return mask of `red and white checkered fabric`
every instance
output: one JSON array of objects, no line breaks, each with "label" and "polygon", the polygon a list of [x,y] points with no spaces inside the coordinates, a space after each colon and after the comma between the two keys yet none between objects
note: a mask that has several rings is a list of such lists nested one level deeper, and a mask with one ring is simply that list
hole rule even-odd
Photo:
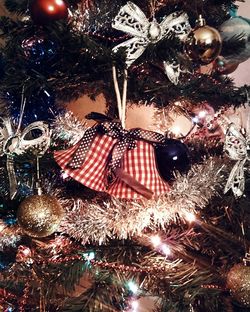
[{"label": "red and white checkered fabric", "polygon": [[56,161],[65,172],[67,174],[77,181],[86,186],[94,190],[103,192],[107,192],[107,170],[106,172],[108,162],[107,160],[112,149],[117,140],[116,140],[109,136],[105,135],[97,135],[94,140],[82,166],[80,168],[74,169],[68,168],[67,165],[70,161],[74,153],[78,147],[80,143],[78,143],[74,146],[68,150],[55,152],[54,156]]},{"label": "red and white checkered fabric", "polygon": [[[150,190],[154,193],[154,197],[158,196],[169,191],[169,187],[167,183],[162,180],[157,170],[155,156],[154,147],[150,144],[144,141],[137,141],[137,147],[126,152],[123,159],[122,168],[123,170],[134,178],[140,183]],[[132,199],[139,199],[143,198],[142,195],[136,192],[128,185],[119,179],[117,179],[113,185],[109,189],[109,194],[117,198]]]},{"label": "red and white checkered fabric", "polygon": [[[108,187],[107,182],[107,167],[111,152],[113,147],[118,140],[106,135],[97,135],[94,140],[87,154],[83,164],[80,168],[74,169],[68,168],[67,166],[80,143],[65,151],[56,151],[54,157],[57,162],[66,173],[77,181],[90,188],[97,191],[106,192],[117,198],[124,199],[143,199],[142,195],[138,193],[128,185],[118,178],[112,185]],[[155,197],[167,192],[169,188],[168,184],[162,180],[157,170],[155,156],[154,147],[150,144],[144,141],[137,141],[137,147],[126,152],[123,158],[122,165],[122,169],[140,183],[153,192]]]}]

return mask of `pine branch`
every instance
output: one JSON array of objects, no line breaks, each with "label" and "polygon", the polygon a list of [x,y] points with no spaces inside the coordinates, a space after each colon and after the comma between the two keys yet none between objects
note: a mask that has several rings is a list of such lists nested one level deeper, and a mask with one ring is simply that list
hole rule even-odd
[{"label": "pine branch", "polygon": [[9,12],[19,14],[21,15],[26,13],[28,8],[29,1],[25,0],[5,0],[5,5]]},{"label": "pine branch", "polygon": [[96,276],[93,284],[90,289],[89,289],[79,297],[75,299],[67,300],[66,301],[62,310],[63,312],[72,311],[76,312],[80,311],[93,312],[99,311],[110,312],[117,312],[121,310],[115,306],[121,304],[122,304],[121,299],[123,296],[124,291],[123,286],[123,281],[121,280],[118,282],[110,272],[99,272]]}]

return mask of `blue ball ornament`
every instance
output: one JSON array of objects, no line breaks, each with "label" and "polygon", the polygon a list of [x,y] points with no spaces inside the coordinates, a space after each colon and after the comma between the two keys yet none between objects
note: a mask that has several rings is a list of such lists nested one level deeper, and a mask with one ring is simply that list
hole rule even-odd
[{"label": "blue ball ornament", "polygon": [[35,35],[31,37],[23,40],[21,44],[21,45],[23,52],[24,58],[31,64],[37,66],[46,65],[44,64],[48,63],[52,62],[55,58],[57,54],[58,50],[58,45],[53,41],[49,39],[44,37],[44,36]]},{"label": "blue ball ornament", "polygon": [[157,145],[155,149],[157,166],[160,174],[163,179],[167,181],[170,181],[174,179],[174,172],[177,171],[183,174],[187,172],[190,168],[190,162],[189,151],[186,145],[180,141],[175,139],[167,139],[164,145]]}]

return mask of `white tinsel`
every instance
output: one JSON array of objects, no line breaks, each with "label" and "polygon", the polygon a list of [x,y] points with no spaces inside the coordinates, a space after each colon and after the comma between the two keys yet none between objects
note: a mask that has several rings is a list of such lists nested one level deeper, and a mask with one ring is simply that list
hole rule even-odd
[{"label": "white tinsel", "polygon": [[227,165],[223,164],[223,160],[217,159],[210,159],[201,164],[193,166],[186,176],[177,175],[176,180],[171,189],[168,193],[157,200],[146,201],[123,201],[113,198],[100,204],[101,203],[79,200],[75,201],[73,209],[69,209],[61,226],[60,231],[69,235],[84,243],[89,241],[96,242],[100,244],[106,241],[111,237],[115,237],[121,239],[125,239],[134,235],[140,235],[145,228],[149,228],[153,229],[159,226],[164,227],[172,221],[176,220],[177,214],[183,219],[189,213],[204,208],[212,197],[223,190],[228,170]]},{"label": "white tinsel", "polygon": [[21,240],[21,236],[18,232],[18,231],[16,227],[8,227],[1,219],[0,222],[0,251],[3,251],[5,247],[16,247],[17,243]]},{"label": "white tinsel", "polygon": [[86,124],[82,123],[76,116],[74,116],[72,112],[68,111],[66,113],[60,114],[56,117],[53,123],[53,130],[52,134],[54,140],[58,140],[58,139],[66,141],[69,145],[73,145],[77,143],[83,136],[87,128]]}]

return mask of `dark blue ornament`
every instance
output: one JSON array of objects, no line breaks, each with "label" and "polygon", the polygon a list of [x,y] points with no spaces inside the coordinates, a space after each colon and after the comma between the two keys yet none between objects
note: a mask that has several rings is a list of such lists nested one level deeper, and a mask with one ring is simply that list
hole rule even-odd
[{"label": "dark blue ornament", "polygon": [[22,41],[21,46],[23,50],[23,53],[28,62],[34,65],[42,65],[46,63],[51,63],[51,61],[53,61],[57,54],[58,50],[58,45],[53,41],[49,39],[43,37],[43,36],[36,35],[34,36],[29,38]]},{"label": "dark blue ornament", "polygon": [[156,155],[156,159],[158,170],[162,178],[167,181],[170,181],[174,179],[174,172],[177,171],[183,174],[187,172],[190,168],[190,162],[189,151],[186,145],[181,142],[181,141],[173,139],[167,139],[164,145],[157,145],[155,149]]},{"label": "dark blue ornament", "polygon": [[28,186],[29,185],[23,184],[19,186],[18,193],[22,198],[25,198],[29,196],[33,195],[33,188]]}]

